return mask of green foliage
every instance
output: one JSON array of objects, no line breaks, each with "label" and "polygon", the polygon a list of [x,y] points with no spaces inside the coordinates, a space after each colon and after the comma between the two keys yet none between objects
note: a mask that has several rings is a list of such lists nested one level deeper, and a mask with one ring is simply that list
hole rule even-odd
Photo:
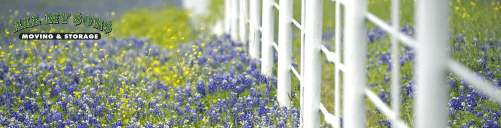
[{"label": "green foliage", "polygon": [[208,10],[207,14],[202,16],[201,19],[205,24],[212,24],[212,25],[216,23],[218,21],[216,20],[224,19],[224,14],[225,9],[224,6],[225,0],[211,0],[207,6],[207,10]]},{"label": "green foliage", "polygon": [[168,4],[163,9],[157,10],[145,9],[147,8],[139,9],[134,9],[129,11],[125,13],[121,16],[120,21],[116,21],[117,24],[113,26],[116,31],[114,31],[117,36],[121,37],[125,37],[136,36],[142,38],[149,38],[152,43],[159,44],[163,46],[172,46],[176,47],[180,43],[184,42],[187,40],[193,40],[195,32],[189,23],[189,17],[185,9],[178,8]]}]

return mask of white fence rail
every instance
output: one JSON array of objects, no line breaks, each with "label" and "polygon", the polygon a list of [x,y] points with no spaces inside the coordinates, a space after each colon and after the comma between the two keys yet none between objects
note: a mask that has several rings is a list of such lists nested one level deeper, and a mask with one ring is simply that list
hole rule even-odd
[{"label": "white fence rail", "polygon": [[[293,0],[280,0],[280,5],[271,0],[262,0],[262,10],[260,6],[261,0],[225,0],[225,33],[231,33],[231,38],[236,41],[246,42],[250,40],[248,44],[249,51],[252,58],[261,60],[261,73],[272,77],[274,49],[278,52],[278,70],[277,75],[278,81],[277,98],[281,106],[290,107],[289,95],[291,90],[291,72],[297,77],[302,85],[300,89],[301,127],[320,127],[320,112],[324,115],[326,122],[335,127],[340,127],[341,108],[340,89],[340,71],[344,73],[343,103],[344,127],[353,128],[365,127],[365,101],[366,97],[372,102],[391,120],[394,127],[409,127],[399,116],[400,100],[392,100],[391,108],[380,99],[371,90],[366,88],[366,74],[367,35],[366,22],[371,22],[385,31],[392,37],[392,60],[398,60],[400,43],[417,49],[417,61],[415,74],[417,82],[416,105],[414,126],[420,128],[429,128],[434,127],[441,128],[447,126],[447,114],[445,110],[447,106],[447,91],[446,76],[449,71],[467,79],[473,87],[484,92],[496,102],[501,103],[501,90],[496,88],[487,81],[473,77],[474,72],[457,62],[449,58],[446,50],[448,46],[448,26],[449,6],[447,0],[418,0],[416,6],[417,40],[407,36],[399,31],[399,22],[400,0],[392,0],[392,27],[376,16],[367,11],[367,0],[332,0],[336,3],[335,18],[335,52],[330,51],[321,44],[323,0],[301,0],[301,25],[297,20],[292,18],[293,6]],[[334,114],[329,113],[320,101],[321,95],[321,52],[326,55],[327,60],[335,65],[335,95]],[[292,66],[292,25],[296,26],[301,32],[301,62],[300,72],[296,71]],[[400,80],[399,61],[392,61],[391,81],[392,99],[399,99],[400,90],[399,86]],[[344,5],[344,26],[345,30],[344,63],[341,62],[341,5]],[[278,46],[274,39],[274,12],[276,8],[279,12]],[[262,11],[262,21],[259,12]],[[262,32],[262,39],[258,38]]]}]

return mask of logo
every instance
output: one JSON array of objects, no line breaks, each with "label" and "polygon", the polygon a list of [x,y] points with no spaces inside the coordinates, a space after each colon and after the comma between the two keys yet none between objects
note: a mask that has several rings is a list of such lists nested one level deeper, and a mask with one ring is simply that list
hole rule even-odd
[{"label": "logo", "polygon": [[[22,40],[98,40],[102,37],[100,33],[22,33],[18,36]],[[34,16],[24,18],[20,20],[15,21],[14,28],[14,33],[18,32],[24,29],[33,27],[41,25],[60,24],[68,24],[68,18],[72,15],[69,13],[45,13],[45,20],[43,24],[39,19],[38,15],[32,15]],[[87,15],[83,16],[81,14],[77,14],[73,16],[73,23],[75,26],[82,25],[88,27],[92,26],[94,28],[102,32],[105,32],[105,34],[109,34],[112,30],[112,25],[111,21],[105,22],[98,18]]]}]

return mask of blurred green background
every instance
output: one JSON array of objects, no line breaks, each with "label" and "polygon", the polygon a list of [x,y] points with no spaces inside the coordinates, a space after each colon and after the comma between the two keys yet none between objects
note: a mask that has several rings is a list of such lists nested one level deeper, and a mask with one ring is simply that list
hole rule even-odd
[{"label": "blurred green background", "polygon": [[159,0],[72,0],[59,0],[55,1],[49,0],[43,0],[39,1],[31,0],[9,1],[2,0],[0,3],[0,28],[3,32],[0,35],[4,41],[10,40],[16,42],[18,33],[29,32],[40,32],[44,33],[51,32],[100,32],[92,27],[84,27],[83,25],[73,26],[73,19],[68,19],[70,23],[66,24],[41,25],[23,30],[13,34],[14,21],[33,15],[38,15],[40,19],[45,19],[45,13],[71,13],[71,17],[75,14],[79,13],[83,15],[88,15],[102,19],[104,21],[112,21],[112,27],[113,31],[108,35],[101,32],[103,38],[109,38],[113,37],[124,38],[134,36],[141,38],[149,38],[151,42],[157,43],[166,46],[176,46],[181,42],[188,40],[193,40],[194,35],[196,34],[190,22],[190,16],[186,9],[182,8],[182,1],[178,0],[171,0],[167,1]]}]

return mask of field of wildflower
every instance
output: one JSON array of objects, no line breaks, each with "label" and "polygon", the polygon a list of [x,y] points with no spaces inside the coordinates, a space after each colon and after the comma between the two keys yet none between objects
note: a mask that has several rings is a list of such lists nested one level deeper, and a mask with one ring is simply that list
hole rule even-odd
[{"label": "field of wildflower", "polygon": [[[10,10],[8,16],[2,16],[4,33],[2,33],[0,71],[0,127],[159,127],[265,127],[269,126],[290,127],[298,126],[299,111],[296,106],[291,109],[280,108],[276,100],[276,78],[262,76],[258,69],[260,62],[249,58],[243,44],[229,40],[229,35],[221,35],[206,34],[204,28],[191,28],[188,19],[192,15],[183,10],[167,4],[166,9],[136,9],[126,12],[116,19],[113,33],[98,41],[77,41],[73,40],[55,41],[30,41],[18,40],[10,30],[11,21],[23,13],[16,10]],[[64,27],[53,25],[46,30],[47,26],[23,31],[28,32],[56,32],[73,31]],[[299,104],[298,98],[292,95],[295,105]],[[154,15],[166,15],[161,18]]]},{"label": "field of wildflower", "polygon": [[[16,39],[18,33],[12,33],[12,21],[27,15],[41,14],[63,8],[56,6],[48,10],[43,9],[36,11],[13,7],[8,10],[2,10],[0,24],[1,36],[0,47],[0,127],[149,127],[299,127],[299,83],[297,79],[292,80],[291,108],[281,108],[276,99],[276,78],[260,75],[260,61],[250,58],[244,44],[231,40],[229,34],[211,33],[208,28],[194,28],[189,21],[192,17],[189,12],[170,4],[166,4],[160,8],[133,8],[122,11],[84,10],[113,21],[113,32],[98,41],[78,41],[74,40],[44,41],[37,40],[27,41]],[[500,38],[501,26],[501,5],[499,0],[450,1],[450,56],[477,72],[484,79],[494,81],[493,85],[501,87],[501,42]],[[488,99],[485,95],[469,86],[467,81],[450,74],[449,79],[449,107],[443,109],[449,111],[449,127],[500,127],[500,104]],[[368,37],[368,87],[378,94],[389,106],[391,100],[389,83],[391,67],[390,37],[385,32],[369,23]],[[401,46],[400,60],[401,68],[401,118],[412,126],[413,113],[414,79],[412,75],[415,53],[412,48]],[[331,113],[333,112],[334,92],[333,65],[326,62],[323,66],[322,79],[322,102]],[[334,30],[334,4],[329,0],[324,0],[324,30],[323,35],[324,45],[333,50]],[[412,37],[415,32],[413,25],[413,4],[415,0],[402,0],[401,22],[401,31]],[[367,127],[391,127],[390,122],[374,105],[367,101]],[[21,32],[69,32],[96,31],[83,27],[70,27],[63,25],[38,26]],[[390,0],[369,0],[369,11],[383,19],[390,19]],[[223,16],[221,7],[225,0],[210,0],[208,15],[199,18],[210,25]],[[299,62],[299,36],[294,36],[294,61]],[[294,19],[300,19],[300,0],[294,0]],[[278,21],[278,11],[275,11],[276,20]],[[294,30],[295,35],[299,35],[299,30]]]}]

